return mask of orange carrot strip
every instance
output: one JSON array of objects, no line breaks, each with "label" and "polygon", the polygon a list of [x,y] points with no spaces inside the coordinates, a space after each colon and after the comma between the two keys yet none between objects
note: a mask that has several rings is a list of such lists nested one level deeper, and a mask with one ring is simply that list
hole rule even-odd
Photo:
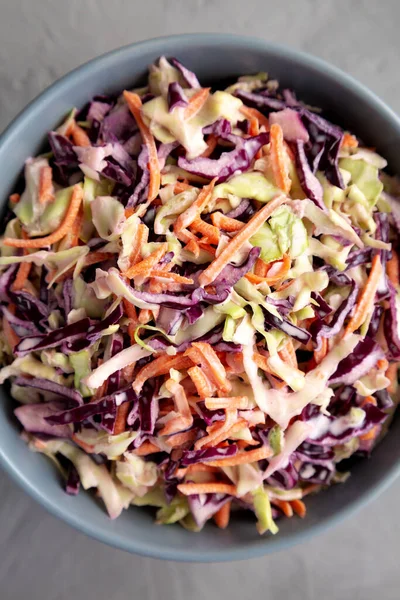
[{"label": "orange carrot strip", "polygon": [[169,356],[165,354],[161,355],[151,362],[142,367],[135,379],[133,386],[134,391],[138,394],[142,388],[147,379],[157,377],[157,376],[169,373],[170,369],[173,368],[177,370],[181,370],[186,369],[192,366],[192,362],[188,356],[186,356],[182,353],[178,353],[174,356]]},{"label": "orange carrot strip", "polygon": [[309,485],[305,487],[302,491],[302,497],[304,497],[314,492],[316,492],[320,490],[321,486],[320,484],[309,484]]},{"label": "orange carrot strip", "polygon": [[314,350],[313,356],[316,365],[320,364],[320,363],[326,355],[328,351],[328,342],[327,338],[322,337],[321,340],[321,348],[318,350]]},{"label": "orange carrot strip", "polygon": [[91,146],[91,142],[90,139],[84,129],[82,128],[74,122],[71,129],[70,133],[76,146],[87,147]]},{"label": "orange carrot strip", "polygon": [[399,257],[395,250],[392,250],[392,258],[387,261],[386,266],[386,271],[389,278],[392,284],[397,288],[400,286],[399,274],[400,270],[399,261]]},{"label": "orange carrot strip", "polygon": [[175,183],[174,190],[174,194],[176,194],[176,195],[185,191],[192,189],[193,186],[191,186],[187,183],[178,181],[178,182]]},{"label": "orange carrot strip", "polygon": [[94,446],[87,443],[80,439],[76,434],[72,434],[71,439],[81,448],[88,454],[92,454],[94,449]]},{"label": "orange carrot strip", "polygon": [[123,304],[126,315],[133,321],[136,322],[137,318],[137,314],[136,307],[123,297]]},{"label": "orange carrot strip", "polygon": [[270,129],[270,147],[271,151],[272,167],[276,183],[279,188],[283,190],[286,194],[289,193],[291,186],[291,182],[285,159],[285,149],[283,143],[283,135],[282,128],[275,122]]},{"label": "orange carrot strip", "polygon": [[293,517],[293,509],[291,505],[288,501],[281,500],[273,498],[272,500],[271,498],[271,503],[281,509],[285,516],[289,518]]},{"label": "orange carrot strip", "polygon": [[201,494],[214,493],[218,493],[234,495],[236,494],[236,486],[232,484],[228,484],[219,482],[215,482],[211,483],[190,483],[178,484],[178,490],[184,495]]},{"label": "orange carrot strip", "polygon": [[157,277],[167,279],[169,279],[177,283],[186,284],[193,284],[193,279],[182,276],[176,273],[172,272],[165,271],[161,269],[155,270],[157,269],[153,269],[150,273],[150,276],[154,278]]},{"label": "orange carrot strip", "polygon": [[[287,274],[291,266],[291,260],[290,255],[284,254],[281,260],[272,262],[268,264],[258,258],[255,267],[255,274],[249,273],[246,274],[246,278],[253,283],[261,283],[265,282],[269,285],[275,284],[282,280]],[[266,275],[259,275],[262,271]]]},{"label": "orange carrot strip", "polygon": [[229,242],[216,259],[203,271],[199,277],[199,283],[203,287],[213,281],[220,273],[232,257],[261,226],[272,213],[288,199],[283,196],[278,196],[267,204],[257,212]]},{"label": "orange carrot strip", "polygon": [[380,431],[380,426],[378,425],[372,428],[367,432],[359,436],[360,441],[368,441],[372,440],[376,438]]},{"label": "orange carrot strip", "polygon": [[149,231],[148,227],[144,224],[139,224],[135,235],[134,244],[129,258],[131,267],[137,264],[141,258],[141,252],[143,245],[147,243]]},{"label": "orange carrot strip", "polygon": [[227,438],[223,437],[228,433],[231,428],[237,421],[237,409],[225,409],[225,413],[226,417],[224,422],[218,422],[211,426],[207,428],[208,435],[196,441],[195,445],[195,449],[198,450],[204,446],[214,442],[214,441],[222,436],[222,439],[219,439],[220,442]]},{"label": "orange carrot strip", "polygon": [[284,347],[278,353],[278,354],[282,360],[291,366],[297,369],[298,366],[297,359],[294,348],[293,343],[291,339],[288,339]]},{"label": "orange carrot strip", "polygon": [[199,233],[207,238],[209,243],[214,244],[218,244],[220,236],[220,233],[218,228],[205,222],[199,217],[197,217],[190,226],[190,230],[195,233]]},{"label": "orange carrot strip", "polygon": [[255,462],[269,458],[273,455],[273,451],[267,447],[263,447],[239,453],[234,456],[207,462],[210,466],[219,467],[227,467],[234,466],[242,464],[246,464]]},{"label": "orange carrot strip", "polygon": [[25,239],[3,238],[3,244],[10,246],[22,248],[39,248],[52,245],[60,240],[65,236],[77,217],[83,197],[83,188],[79,185],[74,185],[70,203],[63,220],[59,228],[51,234],[43,238]]},{"label": "orange carrot strip", "polygon": [[253,355],[253,359],[256,365],[261,369],[266,372],[270,374],[274,374],[270,367],[268,363],[268,357],[255,352]]},{"label": "orange carrot strip", "polygon": [[240,221],[227,216],[219,211],[211,214],[211,220],[214,226],[218,227],[218,228],[228,232],[234,232],[238,231],[243,228],[244,224]]},{"label": "orange carrot strip", "polygon": [[[241,429],[246,426],[247,423],[245,419],[239,419],[239,420],[228,428],[229,429],[217,430],[212,432],[213,437],[211,441],[206,441],[205,447],[213,447],[224,442],[226,440],[230,439],[232,435],[233,435]],[[207,438],[201,438],[202,440]],[[195,447],[197,449],[196,444]]]},{"label": "orange carrot strip", "polygon": [[149,441],[144,441],[139,448],[134,449],[134,454],[138,456],[144,456],[160,452],[160,448],[151,442]]},{"label": "orange carrot strip", "polygon": [[139,275],[147,277],[152,270],[153,267],[158,263],[168,250],[168,243],[164,243],[146,258],[131,267],[126,271],[125,276],[130,279],[134,278],[135,276]]},{"label": "orange carrot strip", "polygon": [[367,281],[359,297],[353,314],[345,330],[344,336],[347,336],[357,330],[362,325],[373,306],[376,292],[378,287],[382,272],[382,267],[379,255],[375,255],[373,259],[369,276]]},{"label": "orange carrot strip", "polygon": [[219,388],[224,392],[229,392],[231,388],[231,385],[227,379],[225,369],[211,345],[205,342],[193,342],[191,346],[198,350],[204,359],[207,365],[211,370],[213,379]]},{"label": "orange carrot strip", "polygon": [[155,140],[148,126],[144,122],[141,114],[142,102],[140,97],[136,94],[125,90],[123,93],[125,99],[131,112],[135,119],[144,142],[149,152],[149,164],[150,180],[148,194],[148,199],[151,203],[156,198],[159,192],[161,179],[160,172],[160,168]]},{"label": "orange carrot strip", "polygon": [[174,435],[170,435],[165,442],[172,448],[180,447],[185,444],[192,441],[196,438],[197,434],[193,429],[188,431],[183,431],[179,433],[175,433]]},{"label": "orange carrot strip", "polygon": [[254,274],[259,277],[264,279],[267,275],[269,267],[267,263],[261,259],[259,257],[256,261],[254,269]]},{"label": "orange carrot strip", "polygon": [[398,386],[398,372],[400,364],[400,363],[396,362],[392,362],[394,363],[390,363],[386,371],[385,376],[390,380],[390,384],[387,388],[388,393],[392,395],[396,393]]},{"label": "orange carrot strip", "polygon": [[11,287],[12,291],[17,291],[23,289],[27,280],[31,269],[32,263],[20,263],[17,274],[13,283]]},{"label": "orange carrot strip", "polygon": [[221,529],[226,529],[229,524],[231,507],[231,501],[227,501],[214,515],[214,520],[217,526]]},{"label": "orange carrot strip", "polygon": [[293,510],[299,517],[304,518],[306,515],[306,507],[303,501],[298,499],[290,501],[291,507],[292,505]]},{"label": "orange carrot strip", "polygon": [[186,473],[189,474],[199,472],[217,473],[219,472],[219,468],[210,466],[206,463],[197,463],[195,464],[189,465],[186,470]]},{"label": "orange carrot strip", "polygon": [[174,225],[174,232],[177,233],[191,225],[196,218],[200,216],[201,212],[203,211],[210,199],[216,182],[218,178],[214,178],[210,183],[202,188],[198,195],[196,199],[183,213],[179,215]]},{"label": "orange carrot strip", "polygon": [[208,397],[214,392],[215,388],[210,381],[203,371],[198,366],[194,366],[189,368],[187,372],[195,386],[197,391],[198,395],[202,398]]},{"label": "orange carrot strip", "polygon": [[358,147],[358,142],[356,138],[352,135],[348,133],[345,133],[341,141],[340,147],[343,148],[343,147],[356,148]]},{"label": "orange carrot strip", "polygon": [[206,141],[207,147],[207,149],[200,155],[205,158],[206,158],[210,156],[216,147],[217,145],[217,137],[212,134],[211,134]]},{"label": "orange carrot strip", "polygon": [[144,309],[144,308],[140,310],[138,319],[139,323],[144,325],[148,323],[152,320],[153,316],[152,311],[149,309]]},{"label": "orange carrot strip", "polygon": [[3,329],[4,334],[7,342],[11,350],[13,351],[14,347],[19,343],[20,339],[20,338],[16,333],[10,324],[7,318],[3,315],[2,321]]},{"label": "orange carrot strip", "polygon": [[201,109],[203,107],[209,96],[211,88],[202,88],[197,91],[189,100],[188,105],[184,111],[184,119],[188,120],[194,117]]},{"label": "orange carrot strip", "polygon": [[20,194],[16,193],[9,195],[9,200],[11,204],[17,204],[20,200]]},{"label": "orange carrot strip", "polygon": [[52,170],[50,166],[45,166],[40,169],[39,184],[39,203],[44,204],[54,201],[54,188],[52,178]]},{"label": "orange carrot strip", "polygon": [[372,396],[368,396],[364,398],[360,405],[362,408],[366,406],[366,405],[370,405],[377,406],[377,400]]},{"label": "orange carrot strip", "polygon": [[125,402],[117,407],[117,413],[115,421],[113,435],[118,435],[122,433],[126,430],[126,421],[129,413],[130,407],[130,402]]},{"label": "orange carrot strip", "polygon": [[220,397],[216,398],[211,397],[207,397],[204,399],[206,408],[211,410],[215,410],[229,408],[234,408],[244,410],[248,408],[248,398],[245,396],[238,396],[236,397],[230,397],[224,398]]},{"label": "orange carrot strip", "polygon": [[266,116],[256,109],[244,105],[240,108],[240,112],[248,119],[250,120],[255,117],[258,121],[260,126],[264,125],[265,128],[267,132],[271,129],[270,128],[269,122]]},{"label": "orange carrot strip", "polygon": [[386,371],[389,365],[389,363],[387,359],[379,359],[376,364],[376,365],[379,370]]},{"label": "orange carrot strip", "polygon": [[[76,247],[79,243],[79,238],[82,225],[83,221],[83,211],[81,208],[78,213],[77,217],[69,230],[66,235],[61,244],[63,250],[69,248]],[[61,248],[58,249],[61,250]]]}]

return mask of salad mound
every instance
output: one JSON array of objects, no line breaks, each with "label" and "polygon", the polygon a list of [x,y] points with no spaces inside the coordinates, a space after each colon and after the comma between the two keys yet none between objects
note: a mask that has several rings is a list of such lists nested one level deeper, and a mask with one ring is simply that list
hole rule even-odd
[{"label": "salad mound", "polygon": [[385,173],[386,161],[355,136],[326,120],[318,109],[307,106],[265,73],[241,77],[225,91],[202,87],[196,76],[177,60],[162,57],[149,68],[148,86],[113,96],[97,96],[81,110],[73,109],[61,126],[48,134],[49,152],[26,160],[23,189],[11,195],[0,260],[0,383],[8,382],[24,438],[30,449],[47,455],[63,474],[69,495],[94,487],[113,520],[131,505],[155,507],[157,524],[176,523],[197,532],[211,519],[222,529],[228,526],[231,512],[253,511],[259,533],[279,531],[276,520],[306,515],[305,497],[347,480],[353,460],[367,456],[385,432],[394,411],[400,344],[399,261],[395,243],[400,227],[396,196],[400,196],[400,185]]}]

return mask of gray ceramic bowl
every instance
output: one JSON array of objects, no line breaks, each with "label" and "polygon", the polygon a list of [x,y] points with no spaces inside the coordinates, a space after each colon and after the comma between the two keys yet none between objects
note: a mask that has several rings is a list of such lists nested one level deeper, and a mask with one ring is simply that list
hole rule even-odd
[{"label": "gray ceramic bowl", "polygon": [[[147,66],[162,54],[178,57],[206,83],[265,70],[287,87],[295,89],[301,99],[330,111],[333,119],[353,131],[387,158],[393,171],[400,173],[400,122],[397,116],[368,90],[337,69],[313,57],[257,39],[217,34],[201,34],[168,37],[139,43],[111,52],[80,67],[54,84],[24,110],[2,136],[0,143],[0,197],[5,202],[19,175],[25,159],[39,151],[49,130],[53,129],[72,106],[80,107],[95,94],[113,92],[132,86],[145,76]],[[153,524],[151,514],[144,509],[132,508],[115,521],[111,521],[92,495],[84,492],[75,497],[66,495],[50,462],[40,455],[31,453],[20,439],[18,426],[12,415],[12,402],[3,391],[0,412],[0,456],[5,469],[28,493],[51,512],[79,530],[110,545],[132,552],[159,558],[187,561],[222,561],[249,558],[283,549],[337,522],[375,496],[392,482],[400,470],[400,418],[395,419],[389,434],[369,459],[357,464],[349,481],[307,500],[308,512],[306,520],[295,518],[281,522],[279,535],[259,537],[251,519],[233,522],[228,530],[221,531],[210,524],[199,534],[189,533],[179,526],[161,527]]]}]

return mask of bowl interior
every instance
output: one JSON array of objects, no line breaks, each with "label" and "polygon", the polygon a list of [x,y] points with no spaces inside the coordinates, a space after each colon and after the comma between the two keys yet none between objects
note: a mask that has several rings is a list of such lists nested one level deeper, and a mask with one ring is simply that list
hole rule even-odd
[{"label": "bowl interior", "polygon": [[[0,197],[4,203],[19,177],[24,160],[41,150],[47,132],[57,126],[72,106],[80,107],[95,94],[114,92],[137,85],[146,73],[147,66],[161,55],[176,56],[197,73],[203,83],[217,85],[219,81],[266,70],[284,86],[294,89],[300,98],[329,112],[331,118],[344,127],[349,128],[388,159],[391,170],[400,173],[400,121],[387,107],[367,90],[339,71],[314,58],[258,40],[236,36],[200,34],[157,39],[123,48],[84,65],[55,84],[29,106],[6,131],[0,142]],[[31,453],[19,437],[18,425],[12,415],[12,401],[2,387],[0,411],[0,457],[6,469],[24,489],[53,513],[88,534],[117,547],[149,556],[179,560],[212,561],[247,558],[282,549],[332,523],[383,489],[397,474],[400,455],[400,418],[395,418],[388,435],[377,448],[370,459],[357,463],[349,480],[307,501],[308,511],[306,520],[294,519],[282,521],[278,536],[258,536],[252,519],[234,520],[228,530],[221,531],[210,525],[198,534],[191,533],[178,526],[161,527],[154,525],[151,513],[145,510],[132,508],[115,521],[110,520],[102,507],[90,493],[81,492],[75,499],[65,494],[53,466],[43,456]]]}]

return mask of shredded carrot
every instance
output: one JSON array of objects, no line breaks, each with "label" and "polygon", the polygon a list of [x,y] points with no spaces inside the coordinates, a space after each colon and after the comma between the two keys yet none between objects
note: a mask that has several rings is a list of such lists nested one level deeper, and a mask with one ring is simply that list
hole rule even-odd
[{"label": "shredded carrot", "polygon": [[166,443],[172,448],[180,447],[189,442],[193,442],[197,435],[197,431],[193,430],[184,431],[171,435],[167,438]]},{"label": "shredded carrot", "polygon": [[221,529],[226,529],[229,524],[231,507],[231,501],[227,501],[214,515],[214,520],[217,526]]},{"label": "shredded carrot", "polygon": [[202,494],[215,493],[234,495],[236,494],[236,486],[231,484],[216,482],[212,483],[188,483],[178,484],[178,490],[184,495]]},{"label": "shredded carrot", "polygon": [[289,338],[286,343],[284,347],[278,352],[278,354],[282,360],[291,366],[297,369],[298,365],[297,359],[295,351],[293,344],[293,341]]},{"label": "shredded carrot", "polygon": [[70,203],[63,220],[59,228],[51,234],[42,238],[26,239],[3,238],[3,244],[5,245],[23,248],[40,248],[49,246],[61,240],[72,226],[79,212],[79,211],[83,197],[83,188],[78,184],[74,186]]},{"label": "shredded carrot", "polygon": [[302,497],[304,497],[320,490],[321,486],[320,484],[310,484],[302,490]]},{"label": "shredded carrot", "polygon": [[254,274],[259,277],[264,279],[267,275],[269,267],[267,263],[261,259],[259,257],[256,261],[254,269]]},{"label": "shredded carrot", "polygon": [[272,163],[272,168],[276,184],[284,193],[288,194],[291,187],[291,182],[288,169],[285,158],[285,149],[283,143],[283,135],[282,128],[275,122],[270,129],[270,148]]},{"label": "shredded carrot", "polygon": [[289,518],[293,517],[293,509],[290,503],[290,502],[274,498],[272,500],[271,498],[271,503],[281,509],[285,516]]},{"label": "shredded carrot", "polygon": [[135,265],[140,261],[142,249],[143,245],[147,243],[149,231],[148,227],[144,224],[139,224],[135,235],[133,247],[129,259],[131,267]]},{"label": "shredded carrot", "polygon": [[137,312],[135,306],[129,302],[129,301],[124,298],[123,299],[123,304],[125,312],[129,319],[130,319],[135,322],[136,322],[137,318]]},{"label": "shredded carrot", "polygon": [[244,464],[252,463],[269,458],[273,455],[273,451],[268,447],[261,447],[263,448],[258,448],[244,452],[239,453],[234,456],[206,462],[211,466],[218,467],[229,467]]},{"label": "shredded carrot", "polygon": [[139,323],[144,325],[145,324],[149,323],[153,318],[152,311],[149,309],[144,309],[144,308],[140,310],[138,318]]},{"label": "shredded carrot", "polygon": [[126,208],[124,212],[124,215],[126,219],[130,218],[135,212],[135,208]]},{"label": "shredded carrot", "polygon": [[150,271],[149,276],[154,278],[158,277],[159,278],[169,279],[176,283],[187,284],[193,284],[193,279],[185,277],[173,272],[165,271],[161,269],[158,270],[154,269]]},{"label": "shredded carrot", "polygon": [[352,135],[348,133],[345,133],[341,141],[340,147],[343,148],[343,147],[356,148],[358,147],[358,142],[356,138]]},{"label": "shredded carrot", "polygon": [[248,408],[248,398],[245,396],[238,396],[236,397],[230,397],[226,398],[220,397],[216,398],[210,397],[205,397],[205,405],[207,409],[214,410],[230,408],[234,408],[244,410]]},{"label": "shredded carrot", "polygon": [[253,359],[257,367],[270,374],[274,374],[270,367],[268,363],[268,357],[260,354],[260,353],[255,352],[253,355]]},{"label": "shredded carrot", "polygon": [[[69,248],[76,247],[79,243],[79,238],[83,221],[83,211],[81,207],[78,213],[77,217],[61,243],[63,250]],[[58,250],[61,250],[60,246]]]},{"label": "shredded carrot", "polygon": [[379,255],[375,255],[372,261],[371,270],[367,281],[359,297],[353,314],[345,330],[344,336],[347,336],[357,330],[365,320],[373,307],[375,296],[380,280],[382,272],[382,267]]},{"label": "shredded carrot", "polygon": [[52,170],[50,166],[45,166],[40,169],[39,184],[39,203],[44,204],[54,201],[54,187],[52,179]]},{"label": "shredded carrot", "polygon": [[82,128],[74,122],[73,121],[70,133],[76,146],[84,147],[88,147],[92,145],[90,139],[84,129]]},{"label": "shredded carrot", "polygon": [[125,276],[130,279],[131,279],[139,275],[146,277],[148,277],[152,270],[154,266],[158,264],[161,259],[166,253],[168,250],[168,243],[163,243],[154,251],[146,258],[131,267],[126,271]]},{"label": "shredded carrot", "polygon": [[175,184],[174,189],[174,194],[178,194],[191,189],[194,187],[190,185],[186,182],[181,182],[177,181]]},{"label": "shredded carrot", "polygon": [[400,363],[396,362],[392,362],[394,363],[390,363],[386,371],[385,376],[390,380],[390,384],[387,388],[388,393],[392,395],[396,393],[397,392],[398,384],[398,372],[400,364]]},{"label": "shredded carrot", "polygon": [[174,225],[174,232],[178,233],[192,224],[195,219],[200,216],[200,215],[210,200],[217,178],[214,178],[210,183],[202,188],[197,197],[190,207],[187,208],[183,213],[179,215]]},{"label": "shredded carrot", "polygon": [[306,507],[303,501],[298,499],[290,501],[291,507],[292,505],[293,510],[299,517],[304,518],[306,515]]},{"label": "shredded carrot", "polygon": [[213,244],[218,244],[220,235],[219,229],[213,225],[211,225],[202,220],[200,217],[197,217],[190,226],[190,230],[195,233],[199,233],[207,238],[208,243]]},{"label": "shredded carrot", "polygon": [[11,350],[13,351],[14,347],[19,343],[20,339],[10,324],[7,318],[3,315],[2,321],[3,329],[4,334],[7,342]]},{"label": "shredded carrot", "polygon": [[114,426],[113,435],[118,435],[122,433],[126,430],[126,422],[130,409],[130,402],[125,402],[117,407],[117,412]]},{"label": "shredded carrot", "polygon": [[[225,369],[211,345],[206,342],[193,342],[192,347],[199,352],[206,365],[211,371],[212,377],[219,389],[223,392],[229,392],[231,388],[231,385],[227,379]],[[190,350],[188,355],[191,356]]]},{"label": "shredded carrot", "polygon": [[139,447],[134,450],[135,455],[140,456],[147,456],[147,455],[156,453],[160,452],[160,448],[151,442],[147,440],[146,439]]},{"label": "shredded carrot", "polygon": [[250,119],[255,118],[258,120],[259,126],[264,126],[267,133],[270,129],[270,127],[269,122],[266,116],[262,114],[259,110],[243,105],[240,109],[240,111],[247,119],[252,120]]},{"label": "shredded carrot", "polygon": [[[195,449],[197,450],[211,443],[217,443],[224,440],[228,434],[232,426],[236,424],[237,420],[237,409],[225,409],[225,420],[222,422],[218,422],[208,427],[207,428],[208,435],[197,440],[195,444]],[[218,441],[214,441],[218,439]]]},{"label": "shredded carrot", "polygon": [[244,223],[240,221],[227,216],[219,211],[211,214],[211,220],[214,226],[227,232],[234,232],[238,231],[242,229],[244,225]]},{"label": "shredded carrot", "polygon": [[211,88],[201,88],[190,98],[187,106],[184,111],[184,119],[189,120],[195,116],[202,108],[206,102],[210,94]]},{"label": "shredded carrot", "polygon": [[360,407],[364,407],[368,405],[372,405],[377,406],[377,400],[372,396],[368,396],[364,398],[360,405]]},{"label": "shredded carrot", "polygon": [[132,387],[138,395],[144,384],[149,378],[152,378],[169,373],[170,369],[183,370],[192,366],[192,362],[188,356],[186,356],[182,353],[178,353],[174,356],[163,354],[141,368],[136,377]]},{"label": "shredded carrot", "polygon": [[227,366],[226,371],[236,374],[240,374],[244,372],[243,357],[242,352],[235,352],[237,353],[226,354],[226,360]]},{"label": "shredded carrot", "polygon": [[202,370],[198,366],[194,366],[189,368],[187,372],[195,386],[198,394],[200,398],[204,398],[210,396],[214,392],[215,388],[211,382]]},{"label": "shredded carrot", "polygon": [[318,350],[314,350],[313,357],[316,365],[320,364],[320,363],[326,355],[328,351],[328,342],[327,338],[322,337],[321,340],[321,348]]},{"label": "shredded carrot", "polygon": [[388,360],[384,358],[385,359],[379,359],[376,364],[377,368],[382,371],[386,371],[389,365],[389,364]]},{"label": "shredded carrot", "polygon": [[123,93],[125,99],[131,112],[135,119],[149,154],[149,165],[150,179],[148,195],[148,199],[151,203],[156,198],[159,192],[161,179],[160,168],[155,140],[148,126],[144,122],[141,114],[142,102],[140,97],[136,94],[125,90]]},{"label": "shredded carrot", "polygon": [[11,204],[17,204],[20,200],[20,194],[16,193],[9,195],[9,200]]},{"label": "shredded carrot", "polygon": [[20,264],[14,281],[11,287],[12,291],[17,291],[23,289],[25,285],[29,275],[31,269],[32,263],[25,263]]},{"label": "shredded carrot", "polygon": [[[282,259],[267,264],[260,259],[257,259],[255,267],[255,274],[250,273],[246,274],[246,278],[253,283],[266,283],[269,285],[273,285],[283,280],[286,276],[291,266],[291,259],[288,254],[284,254]],[[264,273],[264,275],[260,275],[260,273]]]},{"label": "shredded carrot", "polygon": [[229,242],[219,255],[199,276],[199,283],[203,287],[213,281],[221,272],[226,265],[236,253],[261,226],[274,211],[287,200],[285,196],[278,196],[260,209],[250,220]]},{"label": "shredded carrot", "polygon": [[[11,287],[12,291],[17,291],[23,289],[25,285],[29,275],[31,269],[32,263],[25,263],[20,264],[14,281]],[[21,234],[23,239],[28,239],[26,232],[22,228]],[[25,248],[23,254],[27,256],[28,252]]]},{"label": "shredded carrot", "polygon": [[208,158],[213,152],[217,145],[217,137],[212,134],[211,134],[206,141],[207,147],[207,148],[201,155],[201,157],[206,158]]},{"label": "shredded carrot", "polygon": [[76,434],[72,434],[71,439],[81,448],[87,453],[92,454],[94,450],[94,446],[87,443],[79,438]]},{"label": "shredded carrot", "polygon": [[369,441],[375,439],[378,435],[380,431],[380,426],[378,425],[373,427],[369,430],[369,431],[359,436],[360,441]]},{"label": "shredded carrot", "polygon": [[400,272],[399,257],[395,250],[392,250],[392,258],[387,261],[386,266],[386,271],[389,279],[396,289],[400,286],[399,274]]}]

